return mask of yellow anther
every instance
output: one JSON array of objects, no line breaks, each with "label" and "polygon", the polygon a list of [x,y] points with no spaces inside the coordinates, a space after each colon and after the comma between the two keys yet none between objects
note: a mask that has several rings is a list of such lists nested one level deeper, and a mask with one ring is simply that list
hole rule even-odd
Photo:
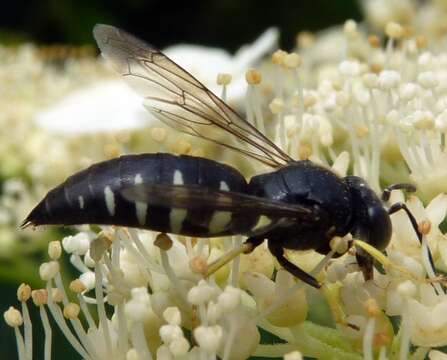
[{"label": "yellow anther", "polygon": [[415,31],[413,27],[409,26],[404,26],[403,29],[403,37],[406,38],[412,38],[410,37],[414,36]]},{"label": "yellow anther", "polygon": [[191,155],[197,157],[205,157],[205,152],[203,148],[199,148],[195,149],[191,151]]},{"label": "yellow anther", "polygon": [[272,55],[272,63],[278,65],[282,65],[285,57],[287,54],[287,52],[282,50],[276,50]]},{"label": "yellow anther", "polygon": [[307,94],[309,95],[305,95],[303,100],[304,106],[306,109],[311,107],[315,105],[317,101],[317,98],[313,95]]},{"label": "yellow anther", "polygon": [[355,127],[355,129],[356,135],[360,138],[362,138],[368,135],[369,131],[368,127],[365,125],[359,125]]},{"label": "yellow anther", "polygon": [[302,61],[301,57],[298,54],[294,53],[290,53],[286,55],[284,59],[283,64],[286,68],[293,69],[298,67],[301,65]]},{"label": "yellow anther", "polygon": [[23,283],[18,287],[17,294],[18,301],[25,302],[30,298],[31,294],[31,288],[28,284]]},{"label": "yellow anther", "polygon": [[366,300],[363,305],[369,317],[377,317],[382,313],[380,308],[377,302],[374,298],[370,298]]},{"label": "yellow anther", "polygon": [[312,154],[312,149],[310,145],[306,144],[301,144],[298,151],[298,156],[300,160],[307,160]]},{"label": "yellow anther", "polygon": [[166,234],[164,233],[160,233],[162,234],[157,235],[155,242],[154,240],[154,245],[165,251],[167,251],[172,247],[173,243],[173,242],[170,237]]},{"label": "yellow anther", "polygon": [[183,139],[180,139],[180,140],[173,144],[172,145],[172,151],[177,154],[180,154],[185,155],[190,153],[191,151],[192,146],[191,143]]},{"label": "yellow anther", "polygon": [[230,74],[226,73],[221,73],[217,75],[217,84],[223,86],[229,85],[232,79],[232,77]]},{"label": "yellow anther", "polygon": [[74,292],[75,293],[80,294],[86,290],[87,289],[83,283],[78,279],[76,279],[72,281],[69,286],[70,290]]},{"label": "yellow anther", "polygon": [[53,288],[51,294],[53,302],[58,303],[62,302],[64,298],[62,291],[57,288]]},{"label": "yellow anther", "polygon": [[70,319],[75,319],[78,317],[80,310],[80,308],[78,304],[73,303],[69,303],[64,307],[63,312],[63,314],[65,318]]},{"label": "yellow anther", "polygon": [[379,48],[381,47],[381,43],[380,38],[376,35],[371,35],[369,36],[368,37],[368,43],[369,43],[371,47],[375,48]]},{"label": "yellow anther", "polygon": [[280,98],[275,98],[270,102],[269,107],[270,111],[274,114],[280,114],[284,109],[284,101]]},{"label": "yellow anther", "polygon": [[375,334],[373,342],[375,347],[379,348],[383,346],[387,346],[391,343],[392,339],[388,334],[381,332]]},{"label": "yellow anther", "polygon": [[370,64],[370,71],[373,73],[378,74],[383,70],[383,66],[379,64],[375,63],[371,63],[373,64]]},{"label": "yellow anther", "polygon": [[199,274],[206,274],[208,269],[208,265],[206,259],[201,256],[196,256],[191,259],[189,264],[192,271]]},{"label": "yellow anther", "polygon": [[428,220],[424,220],[418,224],[418,228],[419,232],[423,235],[428,235],[431,229],[431,222]]},{"label": "yellow anther", "polygon": [[155,141],[160,143],[164,142],[167,136],[167,130],[163,128],[157,127],[155,127],[150,130],[150,132],[151,138]]},{"label": "yellow anther", "polygon": [[106,144],[104,147],[104,153],[107,158],[115,158],[121,155],[121,152],[119,148],[114,144]]},{"label": "yellow anther", "polygon": [[418,36],[417,36],[415,40],[416,40],[416,45],[418,49],[425,49],[427,46],[428,45],[428,41],[427,37],[423,36],[424,35],[420,35]]},{"label": "yellow anther", "polygon": [[247,83],[251,85],[256,85],[260,84],[262,80],[262,76],[260,72],[254,69],[250,69],[246,72],[245,76]]},{"label": "yellow anther", "polygon": [[357,29],[357,24],[354,20],[350,19],[345,21],[343,28],[344,33],[349,37],[353,37],[357,35],[358,34]]},{"label": "yellow anther", "polygon": [[7,324],[12,327],[18,327],[22,325],[23,323],[23,318],[21,312],[11,306],[8,310],[4,312],[4,319]]},{"label": "yellow anther", "polygon": [[62,249],[60,241],[51,241],[48,246],[48,253],[49,255],[52,260],[57,260],[60,258],[62,251]]},{"label": "yellow anther", "polygon": [[36,306],[39,306],[46,305],[48,301],[48,293],[46,289],[40,289],[36,290],[33,290],[31,294],[33,301]]},{"label": "yellow anther", "polygon": [[313,33],[306,31],[302,31],[297,34],[296,39],[296,44],[299,48],[304,49],[311,47],[315,42],[315,37]]},{"label": "yellow anther", "polygon": [[395,39],[400,39],[404,34],[404,30],[402,26],[398,23],[394,22],[388,22],[385,28],[385,32],[388,37]]}]

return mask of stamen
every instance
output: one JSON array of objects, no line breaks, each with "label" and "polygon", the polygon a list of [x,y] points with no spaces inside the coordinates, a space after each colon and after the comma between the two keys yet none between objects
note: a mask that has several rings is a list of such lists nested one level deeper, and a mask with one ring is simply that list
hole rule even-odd
[{"label": "stamen", "polygon": [[16,340],[17,349],[19,357],[19,360],[27,360],[27,355],[25,350],[25,346],[23,338],[19,328],[23,323],[23,319],[21,313],[16,309],[11,306],[4,314],[4,319],[6,323],[10,326],[14,328]]},{"label": "stamen", "polygon": [[[239,277],[239,273],[240,257],[238,256],[233,260],[232,264],[231,273],[231,278],[230,282],[231,286],[236,287],[237,287]],[[241,246],[242,244],[242,237],[238,235],[232,237],[233,247],[233,248],[237,248]]]},{"label": "stamen", "polygon": [[172,240],[165,234],[159,234],[155,243],[154,244],[159,247],[161,258],[162,265],[164,269],[166,274],[173,285],[173,289],[178,292],[184,302],[186,302],[187,290],[180,281],[170,264],[166,249],[166,247],[162,244],[168,241],[160,241],[163,239],[170,240],[172,245]]},{"label": "stamen", "polygon": [[88,325],[90,329],[96,329],[96,325],[91,315],[87,305],[82,295],[82,293],[86,291],[87,289],[83,283],[78,279],[71,281],[69,288],[72,291],[77,294],[77,298],[82,311],[85,318],[86,318]]},{"label": "stamen", "polygon": [[115,306],[115,314],[117,315],[118,323],[118,352],[121,354],[126,354],[128,350],[128,335],[127,320],[125,314],[125,307],[124,303],[121,303]]},{"label": "stamen", "polygon": [[100,268],[101,264],[97,262],[95,266],[95,296],[97,300],[97,307],[98,311],[99,323],[102,329],[105,343],[105,349],[108,356],[112,356],[112,345],[111,341],[109,325],[107,315],[106,316],[104,297],[102,288],[103,282],[103,277],[102,272]]},{"label": "stamen", "polygon": [[[128,229],[131,238],[133,243],[135,244],[138,250],[143,257],[148,266],[149,270],[154,271],[160,272],[160,267],[149,254],[140,239],[136,230],[134,229]],[[120,237],[121,240],[124,237]]]},{"label": "stamen", "polygon": [[262,76],[260,72],[256,70],[252,69],[246,72],[246,80],[249,85],[247,86],[246,104],[247,120],[257,127],[257,128],[261,133],[265,133],[264,121],[261,106],[261,101],[259,91],[259,85],[262,81]]},{"label": "stamen", "polygon": [[148,348],[146,339],[144,334],[143,323],[141,322],[134,322],[131,328],[131,337],[132,343],[134,347],[138,353],[140,359],[145,359],[152,360],[152,356],[151,353]]},{"label": "stamen", "polygon": [[370,298],[363,304],[368,314],[368,318],[364,333],[363,340],[363,355],[365,360],[374,360],[373,349],[373,344],[374,338],[376,317],[378,317],[381,313],[379,306],[374,298]]},{"label": "stamen", "polygon": [[221,99],[226,102],[227,100],[227,87],[230,83],[232,79],[232,76],[229,74],[223,73],[221,73],[217,75],[217,84],[222,86],[222,88]]},{"label": "stamen", "polygon": [[244,243],[239,247],[233,249],[223,255],[213,263],[209,264],[205,277],[208,277],[215,272],[232,260],[234,259],[241,254],[250,252],[253,248],[253,245],[252,245],[248,243]]},{"label": "stamen", "polygon": [[27,302],[31,295],[31,290],[30,286],[22,283],[19,287],[17,291],[17,296],[19,301],[21,301],[22,313],[24,321],[25,348],[27,355],[31,360],[33,352],[32,331],[32,325],[27,305]]},{"label": "stamen", "polygon": [[[48,296],[48,307],[54,319],[67,340],[76,351],[85,359],[92,360],[90,356],[84,349],[80,343],[72,333],[65,321],[60,308],[55,304],[52,296]],[[53,292],[51,286],[51,281],[48,281],[46,287],[48,294],[52,294]]]},{"label": "stamen", "polygon": [[[118,231],[118,235],[122,244],[125,248],[132,256],[144,272],[149,281],[151,277],[149,270],[154,271],[160,273],[164,273],[160,266],[149,255],[141,242],[138,238],[138,236],[132,236],[132,231],[126,232],[122,231]],[[134,243],[137,248],[135,250]],[[127,235],[130,234],[130,236]],[[151,281],[148,282],[151,283]]]},{"label": "stamen", "polygon": [[44,330],[45,339],[44,346],[44,360],[51,360],[52,337],[52,332],[47,313],[44,306],[39,306],[39,311]]},{"label": "stamen", "polygon": [[226,341],[224,347],[224,354],[222,360],[228,360],[231,353],[231,348],[234,342],[237,331],[238,324],[236,319],[232,316],[230,319],[230,328],[227,334]]}]

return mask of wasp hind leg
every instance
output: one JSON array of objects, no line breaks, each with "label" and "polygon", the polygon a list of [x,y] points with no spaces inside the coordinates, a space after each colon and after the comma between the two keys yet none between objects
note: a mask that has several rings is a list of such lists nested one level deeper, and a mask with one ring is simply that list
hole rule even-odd
[{"label": "wasp hind leg", "polygon": [[265,237],[263,236],[250,236],[244,243],[244,248],[245,246],[244,254],[248,254],[252,252],[257,247],[263,243],[265,239]]},{"label": "wasp hind leg", "polygon": [[276,258],[282,267],[296,277],[306,283],[315,288],[320,289],[321,285],[315,278],[294,264],[289,261],[284,255],[284,250],[280,243],[268,240],[268,246],[270,251]]}]

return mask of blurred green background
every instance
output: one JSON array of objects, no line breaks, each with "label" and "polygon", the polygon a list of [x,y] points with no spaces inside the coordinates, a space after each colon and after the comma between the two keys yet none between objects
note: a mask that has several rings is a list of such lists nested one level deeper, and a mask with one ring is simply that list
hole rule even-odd
[{"label": "blurred green background", "polygon": [[[2,8],[0,12],[0,44],[12,45],[25,42],[32,42],[39,45],[70,44],[76,45],[93,44],[91,33],[92,27],[97,23],[106,23],[121,27],[145,39],[159,48],[178,43],[191,43],[224,48],[232,52],[241,45],[252,41],[268,27],[277,26],[281,33],[281,46],[286,49],[293,48],[296,34],[303,30],[317,31],[343,22],[349,18],[361,20],[360,4],[354,0],[298,0],[294,1],[274,0],[243,1],[239,0],[206,1],[128,0],[113,0],[105,1],[83,0],[31,0],[2,2]],[[24,277],[36,279],[37,265],[46,258],[45,248],[28,258],[5,258],[0,255],[0,309],[2,313],[11,305],[17,306],[16,289]],[[17,359],[13,330],[0,321],[0,359]],[[53,359],[79,359],[59,333],[55,332]],[[34,328],[35,354],[34,359],[41,359],[43,355],[42,342],[38,334],[43,333],[36,310],[32,308],[32,315]],[[31,261],[36,264],[34,274],[25,274],[20,270],[23,263]],[[32,286],[42,286],[35,282]]]}]

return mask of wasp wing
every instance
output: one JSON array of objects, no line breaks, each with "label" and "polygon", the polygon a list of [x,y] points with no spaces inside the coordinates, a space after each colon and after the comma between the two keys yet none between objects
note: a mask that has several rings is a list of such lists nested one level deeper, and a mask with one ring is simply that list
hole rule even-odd
[{"label": "wasp wing", "polygon": [[230,191],[216,190],[209,188],[196,185],[175,185],[153,184],[138,184],[121,190],[123,197],[132,202],[141,202],[146,203],[150,206],[160,206],[172,208],[180,208],[192,210],[227,211],[235,213],[249,213],[253,215],[265,216],[276,219],[284,218],[295,219],[305,222],[315,222],[317,215],[313,208],[294,204],[289,204],[265,198]]},{"label": "wasp wing", "polygon": [[[157,117],[168,125],[182,132],[205,139],[240,152],[273,167],[279,167],[294,160],[285,153],[251,124],[240,116],[236,112],[189,73],[157,49],[128,33],[112,26],[99,24],[94,27],[93,33],[102,54],[129,83],[135,89],[145,97],[144,106]],[[235,144],[228,144],[223,136],[226,132],[247,146]]]}]

